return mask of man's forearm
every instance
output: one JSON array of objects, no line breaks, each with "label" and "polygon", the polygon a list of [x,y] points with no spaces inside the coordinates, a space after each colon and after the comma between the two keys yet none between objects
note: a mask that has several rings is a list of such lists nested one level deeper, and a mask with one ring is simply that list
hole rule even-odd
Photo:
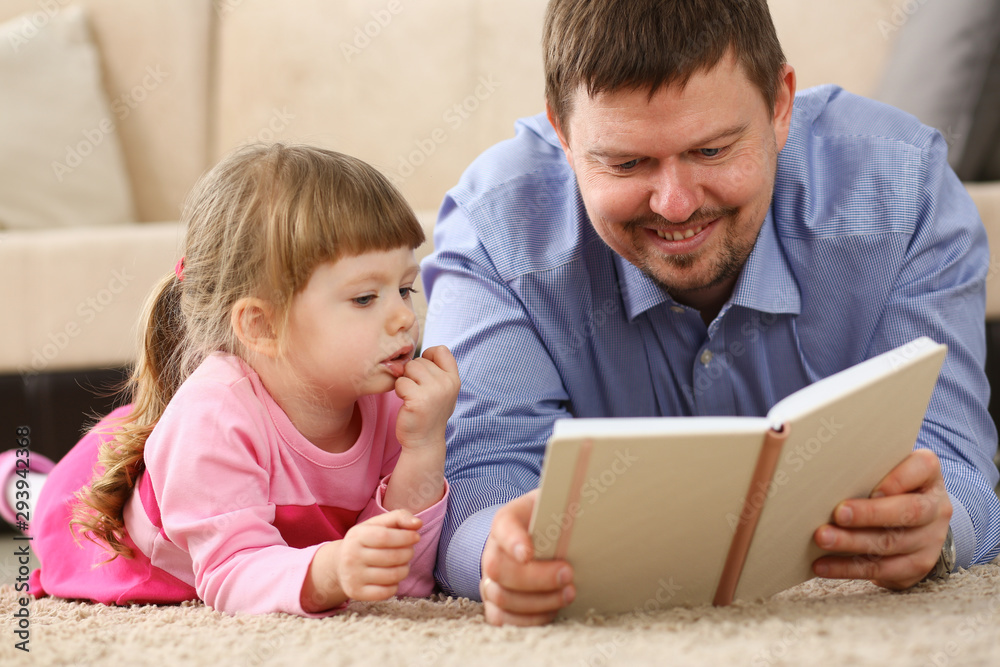
[{"label": "man's forearm", "polygon": [[479,587],[482,554],[495,513],[503,505],[496,505],[480,510],[467,518],[450,533],[447,539],[443,536],[440,543],[437,566],[435,574],[438,582],[446,592],[457,597],[467,597],[476,601],[480,599]]}]

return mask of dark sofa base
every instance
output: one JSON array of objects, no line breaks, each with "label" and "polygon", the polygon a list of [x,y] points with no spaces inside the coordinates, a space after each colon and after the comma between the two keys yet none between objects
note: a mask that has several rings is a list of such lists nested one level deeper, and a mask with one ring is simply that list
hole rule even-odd
[{"label": "dark sofa base", "polygon": [[30,428],[31,450],[58,461],[79,439],[96,420],[124,402],[124,398],[120,391],[127,377],[128,369],[117,368],[83,371],[0,376],[0,452],[16,446],[17,429],[26,426]]}]

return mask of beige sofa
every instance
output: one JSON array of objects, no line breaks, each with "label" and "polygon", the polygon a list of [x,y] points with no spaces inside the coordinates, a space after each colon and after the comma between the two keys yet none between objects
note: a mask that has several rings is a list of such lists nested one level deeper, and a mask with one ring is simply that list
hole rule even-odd
[{"label": "beige sofa", "polygon": [[[542,77],[539,41],[545,0],[354,0],[350,2],[241,0],[0,0],[0,22],[29,11],[41,28],[55,10],[83,5],[99,55],[104,94],[111,102],[131,101],[128,115],[113,113],[114,135],[119,141],[135,220],[120,225],[0,231],[0,292],[7,311],[0,325],[0,376],[120,366],[133,359],[136,316],[149,287],[176,262],[182,231],[176,222],[184,196],[200,173],[231,148],[252,139],[312,142],[359,156],[389,172],[430,229],[438,203],[469,162],[486,147],[511,135],[514,119],[542,110]],[[842,0],[838,2],[771,0],[772,10],[790,62],[796,66],[800,88],[832,81],[862,95],[873,92],[893,42],[876,27],[902,3],[892,0]],[[989,230],[1000,230],[1000,182],[969,185]],[[990,315],[1000,315],[1000,288],[992,271],[988,290]],[[19,168],[0,155],[0,170]]]},{"label": "beige sofa", "polygon": [[[112,112],[134,203],[134,223],[124,225],[0,231],[0,270],[7,313],[0,324],[0,375],[76,370],[125,364],[133,358],[136,315],[151,285],[174,266],[183,232],[176,223],[183,198],[198,176],[228,150],[249,140],[283,140],[316,143],[359,156],[389,172],[430,229],[443,194],[480,150],[512,133],[514,119],[538,111],[542,98],[538,47],[543,1],[410,2],[403,0],[355,0],[351,2],[236,0],[0,0],[0,22],[29,11],[36,26],[46,27],[51,11],[74,5],[84,6],[100,58],[107,100],[128,99],[153,68],[164,74],[124,118]],[[18,169],[0,156],[0,170]]]}]

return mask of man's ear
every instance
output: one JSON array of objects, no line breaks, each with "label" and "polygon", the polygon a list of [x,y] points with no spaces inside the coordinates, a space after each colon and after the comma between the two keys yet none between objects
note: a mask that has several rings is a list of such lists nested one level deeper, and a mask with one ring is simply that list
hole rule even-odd
[{"label": "man's ear", "polygon": [[772,120],[778,150],[780,151],[784,146],[788,137],[796,89],[796,77],[794,69],[791,65],[785,64],[780,72],[778,84],[776,91],[774,114]]},{"label": "man's ear", "polygon": [[278,357],[279,349],[278,341],[274,319],[274,311],[270,304],[261,299],[252,297],[244,297],[235,303],[231,312],[231,326],[235,334],[245,348],[252,352],[272,358]]},{"label": "man's ear", "polygon": [[546,100],[546,114],[549,121],[556,133],[568,163],[572,169],[573,165],[572,153],[568,143],[568,133],[564,129],[555,114],[549,103]]}]

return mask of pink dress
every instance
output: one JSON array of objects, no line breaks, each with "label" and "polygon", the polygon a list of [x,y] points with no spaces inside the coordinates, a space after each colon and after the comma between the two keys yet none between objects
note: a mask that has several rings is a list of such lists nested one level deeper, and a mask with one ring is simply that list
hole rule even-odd
[{"label": "pink dress", "polygon": [[[220,611],[255,613],[280,611],[306,616],[324,616],[337,610],[312,615],[301,608],[300,591],[313,555],[324,542],[340,539],[354,524],[386,511],[381,505],[386,483],[402,449],[395,437],[395,419],[402,401],[392,392],[359,398],[363,429],[357,442],[344,453],[328,453],[314,446],[298,432],[249,366],[233,355],[215,354],[208,358],[180,388],[147,441],[144,452],[145,468],[124,510],[127,539],[136,557],[105,562],[109,553],[86,538],[75,539],[69,525],[70,506],[76,492],[90,482],[101,442],[110,439],[109,429],[131,409],[128,405],[109,414],[58,463],[43,487],[31,525],[32,546],[42,566],[31,575],[30,593],[113,604],[173,603],[197,598]],[[443,499],[418,515],[424,521],[408,577],[399,586],[399,596],[427,596],[434,590],[433,567],[447,500],[447,488]]]}]

